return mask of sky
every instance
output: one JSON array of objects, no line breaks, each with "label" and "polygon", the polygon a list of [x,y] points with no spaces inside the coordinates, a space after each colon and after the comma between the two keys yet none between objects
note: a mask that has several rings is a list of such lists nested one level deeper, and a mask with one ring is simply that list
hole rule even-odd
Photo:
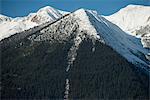
[{"label": "sky", "polygon": [[0,14],[6,15],[7,16],[14,17],[27,16],[29,13],[38,11],[41,8],[45,6],[49,6],[66,11],[74,11],[80,8],[82,8],[96,10],[99,14],[104,15],[110,15],[116,12],[120,9],[130,4],[142,5],[149,6],[150,6],[150,0],[0,0]]}]

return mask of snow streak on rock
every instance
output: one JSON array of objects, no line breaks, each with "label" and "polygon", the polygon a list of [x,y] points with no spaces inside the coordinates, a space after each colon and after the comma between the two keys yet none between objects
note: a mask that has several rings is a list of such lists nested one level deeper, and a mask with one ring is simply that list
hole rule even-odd
[{"label": "snow streak on rock", "polygon": [[[85,10],[81,9],[77,11],[76,10],[75,14],[72,14],[72,18],[73,16],[75,20],[76,18],[76,23],[75,21],[72,31],[73,29],[72,33],[74,37],[73,42],[73,44],[70,49],[68,53],[68,65],[66,69],[66,72],[69,73],[69,71],[75,60],[77,55],[77,51],[81,42],[83,41],[81,40],[84,40],[86,36],[87,36],[92,39],[93,46],[91,51],[94,52],[95,50],[95,41],[100,38],[96,33],[97,33],[96,30],[95,31],[93,27],[90,23],[87,15],[86,14]],[[64,99],[68,99],[69,97],[69,88],[66,88],[67,87],[69,87],[69,78],[66,78],[66,80],[65,93]],[[82,15],[84,16],[80,16],[80,13],[84,14]],[[86,20],[83,20],[84,19]],[[73,32],[74,31],[76,32]]]},{"label": "snow streak on rock", "polygon": [[70,68],[73,63],[73,62],[75,59],[77,55],[77,51],[80,44],[82,40],[81,37],[76,37],[74,40],[74,44],[70,49],[68,55],[68,65],[66,69],[66,72],[68,72]]},{"label": "snow streak on rock", "polygon": [[[70,69],[73,64],[74,60],[75,60],[77,55],[77,51],[81,42],[82,42],[82,38],[81,37],[83,33],[83,31],[82,33],[79,29],[79,26],[77,22],[75,21],[73,26],[71,30],[73,30],[71,32],[73,35],[74,39],[73,40],[73,44],[70,49],[68,53],[68,66],[66,68],[66,73],[68,73]],[[64,95],[64,99],[67,100],[69,99],[69,78],[66,78],[65,91]]]},{"label": "snow streak on rock", "polygon": [[69,98],[69,79],[66,79],[66,80],[65,93],[64,100],[68,100]]}]

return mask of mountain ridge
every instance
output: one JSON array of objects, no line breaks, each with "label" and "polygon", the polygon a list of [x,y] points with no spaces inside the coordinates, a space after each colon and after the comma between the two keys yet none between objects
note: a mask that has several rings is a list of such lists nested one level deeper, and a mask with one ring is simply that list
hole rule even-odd
[{"label": "mountain ridge", "polygon": [[[70,12],[67,12],[55,9],[55,8],[49,6],[45,6],[47,7],[44,7],[40,9],[35,13],[31,13],[27,16],[23,17],[19,17],[13,18],[1,15],[1,17],[0,17],[2,21],[1,20],[0,26],[1,30],[0,39],[1,40],[10,36],[18,32],[23,32],[21,31],[27,30],[34,27],[42,24],[46,22],[50,21],[52,22],[66,14]],[[4,21],[7,19],[8,21]],[[10,20],[8,20],[9,18]]]}]

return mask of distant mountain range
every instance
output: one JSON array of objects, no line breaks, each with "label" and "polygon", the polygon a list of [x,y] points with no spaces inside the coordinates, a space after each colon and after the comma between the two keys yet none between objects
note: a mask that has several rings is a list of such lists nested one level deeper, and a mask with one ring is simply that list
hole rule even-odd
[{"label": "distant mountain range", "polygon": [[[149,46],[142,47],[141,38],[144,42],[142,43],[148,44],[149,33],[144,34],[140,32],[136,34],[142,34],[140,38],[133,36],[134,32],[131,31],[135,30],[135,32],[141,24],[143,27],[148,27],[149,20],[146,25],[141,21],[140,21],[129,28],[127,23],[127,30],[120,25],[124,26],[124,22],[128,21],[134,23],[131,19],[135,19],[139,12],[135,14],[131,12],[131,8],[140,9],[138,8],[149,9],[149,7],[130,5],[111,16],[101,16],[96,11],[84,9],[80,9],[70,13],[58,10],[51,7],[46,7],[41,9],[37,12],[26,17],[13,19],[5,16],[1,16],[1,24],[3,27],[15,25],[12,27],[2,29],[6,31],[2,34],[0,43],[2,59],[2,82],[1,87],[3,99],[13,98],[14,99],[121,99],[149,99],[149,72],[150,66],[149,55],[150,51]],[[30,27],[26,28],[19,26],[21,25],[9,24],[15,21],[18,23],[24,23],[28,26],[27,22],[32,23]],[[22,29],[19,30],[13,27],[20,27]],[[122,13],[126,9],[130,9],[129,11]],[[143,30],[148,32],[148,28]],[[129,16],[130,17],[123,17],[121,16]],[[138,30],[143,32],[142,29]],[[13,32],[9,31],[13,29]],[[133,16],[129,14],[134,14]],[[145,36],[147,36],[145,41]]]}]

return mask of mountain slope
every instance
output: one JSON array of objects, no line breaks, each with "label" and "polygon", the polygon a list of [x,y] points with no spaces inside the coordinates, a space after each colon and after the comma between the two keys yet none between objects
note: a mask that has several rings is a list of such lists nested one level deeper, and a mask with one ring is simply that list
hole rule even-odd
[{"label": "mountain slope", "polygon": [[146,32],[138,32],[138,30],[140,30],[144,28],[145,27],[150,27],[150,8],[149,6],[135,5],[129,5],[126,7],[121,9],[121,10],[114,14],[109,16],[105,16],[106,20],[107,19],[118,26],[123,30],[128,33],[135,36],[137,35],[141,35],[145,33]]},{"label": "mountain slope", "polygon": [[111,23],[104,18],[97,14],[97,13],[90,11],[89,10],[88,16],[90,16],[89,19],[90,20],[92,24],[95,28],[100,37],[102,37],[106,44],[110,46],[119,53],[123,56],[129,61],[135,64],[137,64],[139,65],[139,63],[143,64],[140,66],[148,66],[149,64],[148,60],[146,65],[145,60],[146,62],[146,60],[144,56],[145,55],[147,55],[149,51],[149,50],[143,48],[141,43],[140,40],[140,39],[134,37],[127,34],[118,27],[115,25]]},{"label": "mountain slope", "polygon": [[1,28],[0,40],[1,40],[10,36],[16,33],[22,32],[23,31],[34,27],[42,24],[49,21],[52,22],[59,18],[68,13],[68,12],[63,11],[55,9],[49,6],[45,6],[47,7],[42,8],[35,13],[32,13],[25,17],[10,18],[2,15],[0,17],[0,30]]},{"label": "mountain slope", "polygon": [[[124,34],[120,29],[92,11],[80,9],[63,17],[60,19],[52,23],[49,23],[40,29],[39,28],[35,31],[31,31],[35,29],[34,28],[30,31],[25,32],[25,36],[20,33],[14,35],[1,41],[0,43],[2,50],[1,54],[2,56],[2,85],[1,83],[2,97],[4,99],[10,98],[17,99],[71,99],[73,98],[78,99],[84,99],[88,98],[93,99],[148,99],[148,83],[149,77],[142,69],[140,65],[137,67],[129,62],[130,60],[123,55],[116,47],[119,46],[121,41],[112,41],[120,38],[127,40],[130,36],[123,35]],[[129,45],[125,45],[124,47],[129,49],[129,50],[123,49],[125,54],[130,53],[130,47],[125,47]],[[140,46],[135,46],[134,50],[140,50]],[[16,36],[24,36],[18,39],[13,38]],[[137,58],[135,60],[140,60],[139,63],[142,63],[141,59]],[[120,31],[123,36],[119,35]],[[136,44],[131,42],[133,46]],[[116,46],[112,45],[114,42]],[[109,30],[106,32],[106,28]],[[134,55],[131,56],[135,57]]]},{"label": "mountain slope", "polygon": [[[139,38],[141,38],[141,42],[144,48],[145,48],[149,49],[149,53],[150,53],[150,12],[149,14],[150,10],[150,6],[134,5],[129,5],[126,7],[121,9],[121,10],[114,14],[109,16],[104,16],[106,19],[119,26],[122,30],[131,35],[135,36]],[[146,55],[147,59],[150,59],[149,55],[150,54]]]}]

